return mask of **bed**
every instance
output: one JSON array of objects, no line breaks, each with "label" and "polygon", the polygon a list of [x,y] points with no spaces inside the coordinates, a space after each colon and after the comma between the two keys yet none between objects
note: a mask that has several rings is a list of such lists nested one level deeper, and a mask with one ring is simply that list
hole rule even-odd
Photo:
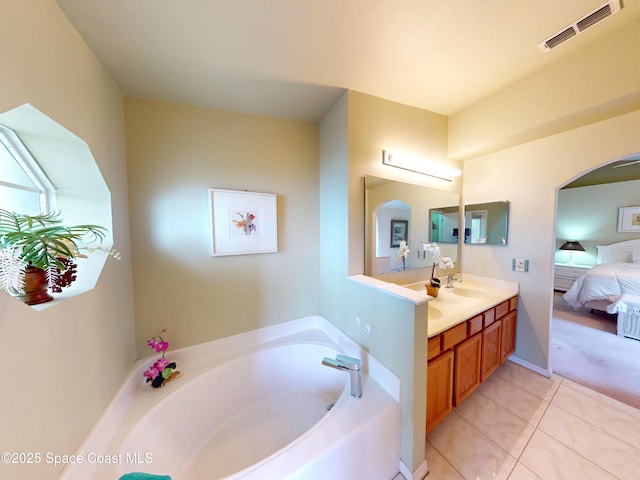
[{"label": "bed", "polygon": [[640,340],[640,238],[604,246],[597,246],[597,264],[584,275],[575,281],[569,290],[563,295],[568,304],[577,309],[584,307],[617,315],[617,325],[618,335]]}]

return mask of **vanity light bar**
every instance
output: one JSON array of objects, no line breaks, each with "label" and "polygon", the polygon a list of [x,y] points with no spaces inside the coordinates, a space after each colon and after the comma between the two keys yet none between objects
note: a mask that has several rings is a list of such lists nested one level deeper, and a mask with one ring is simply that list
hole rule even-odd
[{"label": "vanity light bar", "polygon": [[437,164],[414,155],[408,154],[401,152],[391,152],[383,150],[383,164],[430,176],[449,181],[453,181],[454,178],[461,175],[461,170]]}]

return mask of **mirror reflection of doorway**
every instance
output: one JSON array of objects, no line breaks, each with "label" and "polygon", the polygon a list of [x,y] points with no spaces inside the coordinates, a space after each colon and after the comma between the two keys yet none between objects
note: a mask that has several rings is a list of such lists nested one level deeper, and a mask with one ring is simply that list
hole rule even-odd
[{"label": "mirror reflection of doorway", "polygon": [[430,231],[429,232],[429,241],[439,243],[457,243],[459,235],[459,206],[452,206],[433,209],[429,210]]},{"label": "mirror reflection of doorway", "polygon": [[475,211],[471,212],[470,225],[470,243],[482,243],[486,242],[487,234],[487,217],[488,213],[485,209],[480,211]]}]

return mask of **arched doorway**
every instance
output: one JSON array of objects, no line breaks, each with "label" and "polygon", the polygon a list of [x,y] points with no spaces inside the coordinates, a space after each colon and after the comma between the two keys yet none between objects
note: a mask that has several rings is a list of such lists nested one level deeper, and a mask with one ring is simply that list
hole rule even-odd
[{"label": "arched doorway", "polygon": [[[640,375],[640,342],[616,336],[616,317],[588,307],[575,308],[563,299],[567,290],[597,263],[596,245],[605,245],[640,237],[640,233],[617,232],[618,208],[640,204],[640,154],[635,154],[593,169],[573,178],[557,189],[556,209],[553,306],[550,331],[551,335],[550,366],[555,373],[636,407],[640,407],[640,391],[632,377]],[[578,241],[582,250],[563,250],[561,246]],[[607,299],[603,305],[610,303]]]}]

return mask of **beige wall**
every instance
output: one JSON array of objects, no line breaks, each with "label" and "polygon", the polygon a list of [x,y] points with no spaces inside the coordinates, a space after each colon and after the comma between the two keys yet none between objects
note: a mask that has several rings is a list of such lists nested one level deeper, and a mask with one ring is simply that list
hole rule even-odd
[{"label": "beige wall", "polygon": [[[548,363],[553,265],[555,254],[555,225],[557,188],[591,169],[640,151],[640,64],[636,59],[640,46],[640,21],[634,20],[598,42],[593,43],[450,117],[449,146],[451,156],[469,159],[464,162],[463,204],[510,200],[509,237],[507,247],[463,245],[462,269],[466,272],[520,282],[517,357],[545,370],[553,367]],[[529,273],[511,272],[512,258],[530,259]]]},{"label": "beige wall", "polygon": [[[411,303],[348,280],[347,275],[364,273],[364,175],[371,175],[455,192],[460,190],[460,181],[448,182],[382,165],[382,150],[399,149],[436,160],[448,166],[459,167],[461,163],[446,158],[447,117],[356,92],[350,91],[342,97],[320,124],[321,252],[322,313],[383,363],[401,379],[401,459],[414,472],[424,461],[426,402],[426,304],[416,307]],[[371,335],[364,331],[365,325],[371,326]],[[355,318],[360,319],[360,326],[356,325]]]},{"label": "beige wall", "polygon": [[[506,199],[510,201],[508,246],[502,247],[463,245],[462,262],[464,272],[520,282],[520,299],[518,307],[518,332],[516,356],[543,369],[548,369],[553,266],[555,251],[555,225],[557,189],[581,173],[640,150],[640,111],[634,112],[471,160],[465,161],[463,199],[466,204]],[[513,258],[530,259],[529,273],[512,272],[510,264]]]},{"label": "beige wall", "polygon": [[640,63],[637,59],[640,46],[640,18],[634,20],[603,38],[569,55],[563,55],[562,46],[547,54],[558,59],[541,70],[518,81],[452,116],[449,123],[449,155],[455,158],[468,159],[514,146],[633,111],[640,108]]},{"label": "beige wall", "polygon": [[[640,150],[639,26],[637,19],[599,43],[570,56],[449,118],[354,92],[344,95],[320,126],[320,140],[317,125],[132,99],[126,99],[127,166],[125,162],[123,107],[119,91],[53,1],[4,0],[0,34],[6,46],[0,53],[5,72],[0,78],[2,112],[28,102],[86,140],[112,193],[114,240],[124,259],[108,262],[95,290],[39,313],[0,294],[0,348],[8,366],[4,369],[2,409],[6,413],[0,439],[0,451],[72,453],[135,360],[131,266],[134,262],[138,356],[148,355],[144,341],[166,326],[174,348],[321,312],[402,378],[402,457],[411,469],[420,465],[424,452],[425,363],[421,359],[426,348],[425,311],[390,297],[372,296],[370,291],[345,279],[364,270],[363,175],[373,175],[462,193],[465,204],[508,199],[511,203],[508,247],[465,246],[462,250],[463,271],[521,282],[517,356],[547,369],[554,235],[556,188],[586,170]],[[207,187],[278,193],[279,254],[210,257]],[[382,150],[400,148],[459,167],[450,157],[471,159],[464,164],[464,189],[460,179],[450,183],[381,165]],[[19,467],[0,465],[0,476],[15,479],[52,478],[58,470],[44,463]],[[529,274],[511,272],[511,258],[529,258]],[[354,324],[355,316],[373,328],[370,336]],[[128,194],[131,200],[131,252],[129,248]]]},{"label": "beige wall", "polygon": [[[197,108],[165,103],[127,98],[125,102],[128,164],[137,342],[140,357],[152,354],[144,343],[166,326],[169,330],[167,336],[173,347],[182,347],[314,314],[319,313],[318,128],[315,124]],[[208,188],[277,193],[279,253],[211,257]]]},{"label": "beige wall", "polygon": [[111,192],[113,211],[113,232],[115,245],[122,253],[122,261],[108,261],[95,290],[38,312],[0,292],[0,350],[3,360],[1,409],[3,417],[0,433],[0,452],[41,452],[43,461],[36,465],[0,465],[0,477],[15,479],[54,478],[60,468],[46,463],[44,453],[72,454],[75,450],[136,359],[131,285],[123,110],[121,95],[109,77],[52,0],[35,1],[5,0],[0,18],[0,37],[4,46],[0,51],[3,72],[0,76],[0,112],[26,103],[30,103],[87,142]]}]

